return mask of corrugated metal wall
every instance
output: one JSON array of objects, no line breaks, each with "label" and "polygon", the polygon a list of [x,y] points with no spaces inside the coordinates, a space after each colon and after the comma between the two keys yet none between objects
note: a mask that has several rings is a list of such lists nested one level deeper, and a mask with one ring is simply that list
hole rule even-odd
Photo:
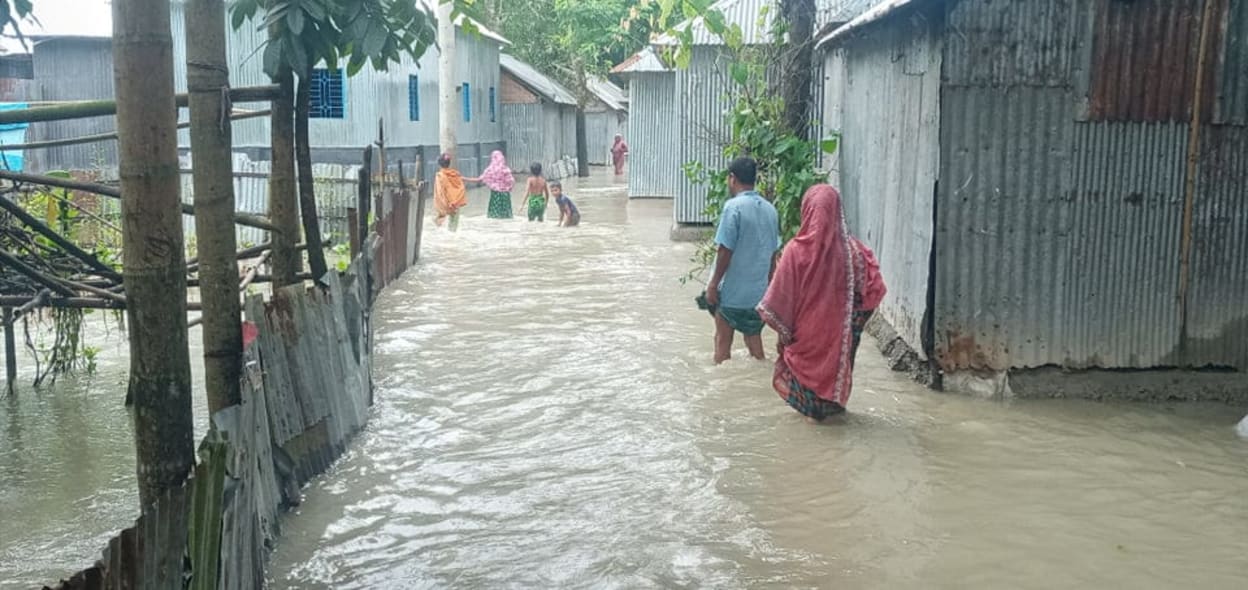
[{"label": "corrugated metal wall", "polygon": [[624,134],[624,127],[621,123],[621,115],[614,111],[609,110],[598,112],[586,112],[587,140],[589,155],[589,164],[594,165],[610,165],[612,161],[611,152],[615,134]]},{"label": "corrugated metal wall", "polygon": [[550,112],[557,122],[558,107],[550,103],[541,102],[530,104],[502,104],[502,115],[505,121],[503,128],[507,151],[508,162],[513,170],[527,172],[530,164],[534,162],[548,163],[558,158],[558,142],[551,139],[560,139],[562,135],[556,134],[556,138],[552,138],[546,131],[547,112]]},{"label": "corrugated metal wall", "polygon": [[[1141,98],[1121,92],[1156,64],[1154,43],[1137,43],[1137,33],[1164,21],[1198,30],[1196,4],[1183,16],[1152,1],[1118,3],[1107,0],[964,0],[949,7],[941,115],[942,150],[936,231],[936,355],[944,369],[1002,369],[1043,366],[1129,368],[1212,365],[1248,368],[1248,276],[1243,249],[1248,242],[1248,211],[1243,192],[1248,129],[1204,125],[1193,235],[1194,247],[1186,341],[1179,298],[1181,241],[1190,109],[1195,93],[1158,87],[1156,77]],[[1233,19],[1217,37],[1230,45],[1243,36]],[[1139,12],[1114,15],[1116,26],[1103,26],[1106,10]],[[1225,99],[1228,82],[1219,82],[1217,93]]]},{"label": "corrugated metal wall", "polygon": [[[67,38],[44,41],[35,45],[33,53],[36,91],[40,100],[66,100],[111,99],[114,93],[111,40],[104,40]],[[116,165],[116,142],[97,143],[27,151],[25,167],[36,172],[57,169],[91,169],[100,163]],[[115,129],[115,117],[110,116],[32,124],[27,135],[29,142],[111,132]]]},{"label": "corrugated metal wall", "polygon": [[1193,222],[1192,282],[1186,329],[1185,360],[1192,364],[1236,367],[1248,371],[1248,128],[1242,126],[1208,127],[1202,131],[1201,159]]},{"label": "corrugated metal wall", "polygon": [[1248,3],[1241,0],[1232,0],[1230,4],[1224,32],[1225,44],[1219,59],[1220,91],[1217,95],[1218,107],[1214,123],[1248,125]]},{"label": "corrugated metal wall", "polygon": [[641,73],[632,75],[630,82],[630,113],[627,137],[630,149],[628,173],[629,198],[675,197],[680,165],[672,155],[677,147],[675,83],[675,73]]},{"label": "corrugated metal wall", "polygon": [[689,68],[676,71],[677,122],[680,144],[676,187],[675,222],[685,224],[706,224],[712,221],[705,213],[707,187],[693,184],[678,168],[687,162],[698,161],[708,168],[727,166],[723,153],[723,146],[729,141],[731,133],[726,124],[724,114],[731,105],[728,97],[733,85],[727,75],[727,59],[716,46],[699,46],[694,49]]},{"label": "corrugated metal wall", "polygon": [[922,336],[927,307],[933,227],[933,208],[939,160],[939,101],[941,54],[935,23],[908,20],[863,39],[841,54],[829,54],[826,66],[844,85],[830,87],[824,103],[845,134],[841,147],[841,189],[851,230],[874,250],[879,258],[889,292],[879,311],[914,350],[924,355]]},{"label": "corrugated metal wall", "polygon": [[[310,127],[313,145],[319,148],[361,148],[376,140],[378,120],[385,119],[388,146],[438,146],[437,49],[431,47],[418,64],[405,57],[403,63],[379,74],[369,66],[348,81],[346,119],[312,119]],[[37,44],[35,52],[36,85],[41,99],[50,100],[113,98],[111,40],[55,39]],[[503,140],[499,115],[491,122],[489,112],[489,89],[499,86],[498,46],[493,40],[457,32],[457,71],[464,72],[463,81],[469,83],[473,94],[472,122],[460,122],[457,132],[459,144],[498,144]],[[271,83],[263,71],[261,49],[266,36],[249,24],[227,34],[227,56],[231,69],[231,85],[237,87],[265,85]],[[106,142],[31,152],[30,157],[36,169],[63,168],[86,169],[95,162],[116,163],[115,145]],[[34,125],[31,140],[61,138],[114,131],[113,117]],[[174,42],[175,87],[179,93],[186,90],[184,3],[171,3],[171,25]],[[265,148],[270,142],[268,119],[245,120],[234,124],[233,139],[236,148]],[[408,75],[419,76],[421,112],[419,122],[410,121],[408,103]],[[474,149],[464,172],[474,174],[480,163]],[[189,134],[184,130],[179,133],[179,146],[189,148]],[[261,105],[240,105],[240,108],[265,108]],[[187,120],[186,110],[181,111],[181,120]]]}]

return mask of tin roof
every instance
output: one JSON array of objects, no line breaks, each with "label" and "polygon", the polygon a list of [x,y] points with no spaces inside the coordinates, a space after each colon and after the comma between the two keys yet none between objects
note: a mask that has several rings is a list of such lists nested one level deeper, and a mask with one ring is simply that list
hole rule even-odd
[{"label": "tin roof", "polygon": [[610,73],[619,74],[650,73],[659,73],[672,71],[671,69],[664,65],[657,55],[652,47],[647,47],[632,56],[631,56],[613,68]]},{"label": "tin roof", "polygon": [[891,16],[900,10],[924,0],[880,0],[877,4],[818,40],[817,48],[822,48],[861,29]]},{"label": "tin roof", "polygon": [[510,54],[499,54],[500,67],[533,91],[554,102],[567,105],[577,105],[576,96],[564,86],[527,63],[520,60]]},{"label": "tin roof", "polygon": [[593,78],[588,81],[588,88],[596,97],[610,108],[616,111],[626,111],[628,100],[626,93],[619,87],[607,80],[599,78]]},{"label": "tin roof", "polygon": [[[767,43],[771,15],[780,12],[777,0],[720,0],[710,7],[723,14],[725,22],[730,25],[735,24],[742,30],[744,43],[748,45]],[[869,8],[876,0],[815,0],[816,8],[816,29],[834,23],[847,22]],[[684,22],[674,27],[681,30],[692,26],[693,45],[721,45],[723,40],[707,29],[701,16]],[[674,36],[664,34],[654,40],[655,45],[675,45],[679,42]]]}]

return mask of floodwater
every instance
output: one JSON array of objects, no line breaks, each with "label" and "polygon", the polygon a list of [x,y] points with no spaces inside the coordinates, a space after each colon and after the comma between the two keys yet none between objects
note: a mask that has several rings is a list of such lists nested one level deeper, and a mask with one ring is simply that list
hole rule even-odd
[{"label": "floodwater", "polygon": [[1248,443],[1235,438],[1234,426],[1244,409],[1220,405],[1134,405],[1063,401],[993,402],[932,393],[888,371],[871,346],[863,346],[850,416],[826,426],[811,425],[785,406],[769,386],[770,365],[740,359],[718,368],[711,365],[710,318],[693,305],[696,288],[678,283],[693,248],[669,241],[671,202],[624,200],[621,189],[596,181],[572,192],[585,217],[581,228],[486,220],[480,196],[457,234],[427,233],[424,261],[386,292],[377,315],[377,404],[370,425],[345,458],[307,491],[306,501],[286,523],[269,576],[275,588],[1058,588],[1242,588],[1248,581]]},{"label": "floodwater", "polygon": [[[825,426],[808,425],[769,389],[770,365],[739,359],[720,367],[711,366],[710,318],[692,304],[697,288],[679,284],[693,247],[669,242],[671,202],[624,200],[622,188],[597,179],[572,193],[584,215],[582,228],[487,220],[478,194],[458,234],[429,231],[423,261],[387,291],[377,312],[376,403],[370,423],[338,465],[308,488],[305,501],[285,522],[269,575],[273,588],[1243,588],[1248,577],[1248,444],[1233,433],[1244,408],[1213,404],[1113,404],[1064,400],[995,402],[930,392],[887,370],[871,345],[863,345],[849,416]],[[132,435],[124,408],[124,344],[114,337],[95,376],[65,380],[54,389],[0,401],[0,588],[26,588],[56,579],[93,561],[105,539],[136,516]]]},{"label": "floodwater", "polygon": [[[41,587],[92,565],[100,556],[104,546],[118,531],[132,525],[139,512],[131,415],[124,403],[129,363],[126,336],[111,312],[93,312],[84,317],[84,343],[99,349],[94,373],[66,375],[40,390],[31,389],[35,360],[22,348],[19,358],[19,387],[15,396],[6,397],[6,391],[0,388],[0,589]],[[206,399],[202,393],[201,331],[193,328],[190,335],[197,441],[207,430]],[[20,348],[23,332],[18,330]],[[32,324],[32,336],[39,332]]]}]

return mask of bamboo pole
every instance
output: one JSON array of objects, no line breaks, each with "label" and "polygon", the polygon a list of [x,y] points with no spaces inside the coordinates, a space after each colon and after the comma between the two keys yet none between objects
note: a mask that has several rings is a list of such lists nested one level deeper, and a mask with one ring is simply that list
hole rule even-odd
[{"label": "bamboo pole", "polygon": [[4,333],[5,343],[6,365],[6,382],[8,393],[10,396],[15,394],[15,386],[17,375],[16,340],[15,336],[13,308],[5,306],[3,310]]},{"label": "bamboo pole", "polygon": [[[117,100],[93,100],[72,102],[57,105],[18,109],[0,112],[0,124],[48,122],[116,115],[117,109]],[[233,88],[229,90],[229,97],[232,103],[268,102],[278,96],[279,89],[275,84],[262,86]],[[187,94],[176,94],[175,99],[177,108],[187,108],[189,99]]]},{"label": "bamboo pole", "polygon": [[1179,292],[1180,332],[1179,351],[1186,356],[1190,299],[1191,265],[1193,241],[1194,208],[1199,170],[1201,126],[1203,114],[1202,110],[1204,97],[1207,54],[1215,5],[1214,0],[1205,0],[1202,15],[1193,95],[1192,112],[1189,134],[1184,203],[1181,232]]},{"label": "bamboo pole", "polygon": [[[0,145],[0,151],[34,150],[115,140],[119,137],[116,132],[107,133],[25,143],[26,144]],[[230,117],[231,121],[237,121],[268,116],[271,112],[270,110],[252,111],[242,111],[236,110]],[[177,124],[179,129],[186,129],[191,127],[190,121]]]},{"label": "bamboo pole", "polygon": [[[43,289],[32,298],[28,300],[22,301],[26,298],[20,297],[14,297],[10,298],[18,301],[20,306],[14,310],[14,321],[26,313],[45,304],[48,299],[51,295],[51,291],[47,289]],[[0,299],[4,299],[2,296]]]},{"label": "bamboo pole", "polygon": [[0,207],[57,245],[69,254],[80,260],[102,276],[116,282],[121,282],[122,278],[119,274],[92,254],[88,253],[66,238],[24,210],[20,205],[0,196]]},{"label": "bamboo pole", "polygon": [[[48,186],[92,193],[115,199],[121,199],[121,188],[95,183],[31,174],[0,170],[0,180]],[[270,231],[277,229],[263,216],[244,213],[234,213],[235,224]],[[182,203],[181,208],[182,214],[192,216],[196,213],[193,205]]]},{"label": "bamboo pole", "polygon": [[75,295],[73,290],[60,283],[56,278],[50,277],[28,265],[9,252],[0,249],[0,263],[13,269],[13,270],[60,295],[65,296],[71,296]]}]

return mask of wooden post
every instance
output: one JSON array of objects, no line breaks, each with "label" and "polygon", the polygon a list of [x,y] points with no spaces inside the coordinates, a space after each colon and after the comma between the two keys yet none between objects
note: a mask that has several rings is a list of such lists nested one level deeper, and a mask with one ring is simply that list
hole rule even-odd
[{"label": "wooden post", "polygon": [[437,8],[437,37],[439,52],[439,143],[442,152],[452,155],[452,162],[457,146],[456,129],[459,123],[459,91],[463,92],[457,81],[455,60],[456,44],[456,28],[454,24],[453,6],[451,2],[440,2]]},{"label": "wooden post", "polygon": [[368,300],[360,303],[366,308],[371,308],[372,296],[372,282],[370,258],[370,254],[367,250],[369,232],[368,221],[370,208],[371,192],[372,147],[370,146],[364,149],[363,160],[359,173],[357,212],[358,218],[358,232],[361,248],[361,258],[362,266],[361,271],[362,279],[366,282],[364,291],[367,295]]},{"label": "wooden post", "polygon": [[359,255],[361,246],[360,242],[358,209],[355,207],[348,207],[347,212],[349,231],[349,238],[350,256],[353,261]]},{"label": "wooden post", "polygon": [[6,366],[7,387],[9,395],[14,395],[17,376],[16,342],[13,311],[11,307],[3,307],[3,315],[5,344]]},{"label": "wooden post", "polygon": [[232,219],[235,207],[231,127],[226,121],[231,106],[222,99],[229,89],[229,70],[226,62],[225,5],[223,0],[190,0],[186,5],[187,88],[190,96],[191,144],[194,159],[193,196],[196,209],[196,234],[200,259],[200,293],[204,308],[202,333],[205,390],[210,414],[241,403],[242,352],[241,306],[234,282],[237,278],[236,235]]},{"label": "wooden post", "polygon": [[414,231],[416,232],[415,247],[415,254],[412,263],[416,263],[420,259],[423,237],[423,232],[426,210],[426,192],[427,184],[422,180],[423,166],[423,160],[416,163],[415,170],[415,177],[417,180],[417,184],[415,192],[415,198],[417,202],[416,219],[414,225]]},{"label": "wooden post", "polygon": [[1183,357],[1181,361],[1186,363],[1191,275],[1191,264],[1193,241],[1194,208],[1199,170],[1200,148],[1200,136],[1203,112],[1204,91],[1209,39],[1215,14],[1215,1],[1205,0],[1202,13],[1193,95],[1192,112],[1189,133],[1184,204],[1181,231],[1179,292],[1180,322],[1180,336],[1179,351]]}]

